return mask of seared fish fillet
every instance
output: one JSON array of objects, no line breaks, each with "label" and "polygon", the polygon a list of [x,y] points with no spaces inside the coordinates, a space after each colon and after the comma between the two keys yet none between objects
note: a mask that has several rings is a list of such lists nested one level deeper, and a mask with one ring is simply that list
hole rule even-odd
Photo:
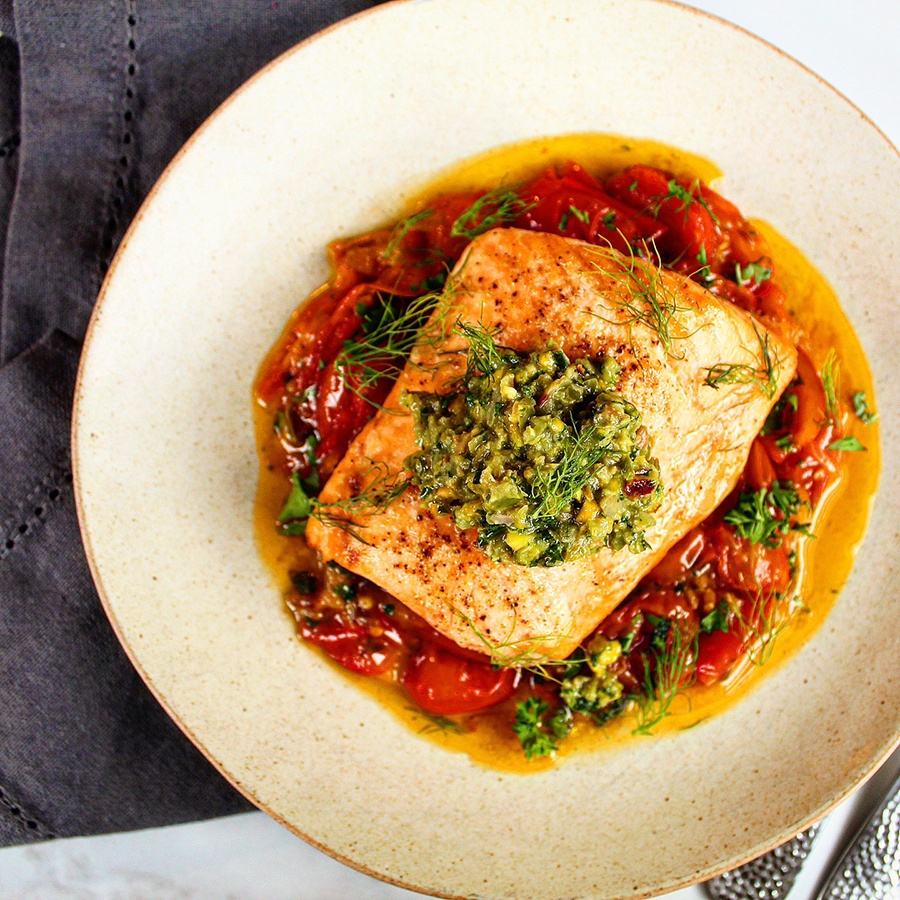
[{"label": "seared fish fillet", "polygon": [[644,533],[651,549],[641,553],[604,551],[548,569],[492,562],[475,544],[477,533],[460,531],[449,516],[435,516],[421,506],[416,489],[408,489],[386,509],[352,516],[365,543],[341,529],[310,520],[306,538],[324,556],[383,587],[458,645],[509,660],[565,658],[605,618],[675,542],[710,513],[733,488],[745,464],[752,440],[796,370],[796,349],[748,315],[687,278],[575,240],[514,229],[496,229],[473,241],[450,279],[438,315],[447,340],[439,346],[419,346],[384,405],[360,434],[322,491],[321,501],[329,503],[358,495],[372,476],[373,460],[400,474],[405,457],[417,451],[412,417],[399,407],[402,391],[439,392],[464,373],[466,340],[452,333],[456,321],[497,329],[496,343],[527,353],[554,342],[571,358],[613,356],[623,367],[617,390],[640,410],[659,462],[664,494],[655,525]]}]

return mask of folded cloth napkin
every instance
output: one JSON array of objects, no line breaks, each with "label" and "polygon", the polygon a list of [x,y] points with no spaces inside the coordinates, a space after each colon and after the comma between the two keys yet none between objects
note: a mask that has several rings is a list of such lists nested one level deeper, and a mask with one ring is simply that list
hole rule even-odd
[{"label": "folded cloth napkin", "polygon": [[169,824],[241,811],[250,808],[171,722],[137,676],[115,638],[96,596],[83,552],[74,508],[69,442],[70,414],[80,346],[98,290],[118,243],[145,195],[178,149],[220,102],[267,62],[322,27],[375,4],[370,0],[101,0],[0,0],[0,240],[5,239],[0,316],[0,579],[0,845]]}]

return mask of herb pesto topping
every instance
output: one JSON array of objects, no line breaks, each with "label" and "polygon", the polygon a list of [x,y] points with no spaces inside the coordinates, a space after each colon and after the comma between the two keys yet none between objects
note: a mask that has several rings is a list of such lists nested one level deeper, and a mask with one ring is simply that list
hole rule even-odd
[{"label": "herb pesto topping", "polygon": [[552,346],[526,355],[496,346],[490,333],[468,326],[457,326],[470,342],[468,373],[446,394],[413,393],[403,399],[413,413],[418,451],[404,463],[426,506],[441,514],[451,514],[460,529],[478,528],[478,544],[493,561],[533,566],[553,566],[597,552],[604,547],[640,552],[648,548],[644,535],[663,496],[659,471],[637,409],[616,391],[621,368],[612,358],[570,360],[562,351]]}]

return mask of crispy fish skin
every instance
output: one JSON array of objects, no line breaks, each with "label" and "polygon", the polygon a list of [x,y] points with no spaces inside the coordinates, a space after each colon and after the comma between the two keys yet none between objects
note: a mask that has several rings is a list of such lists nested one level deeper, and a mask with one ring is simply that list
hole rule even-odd
[{"label": "crispy fish skin", "polygon": [[[497,330],[497,343],[527,353],[554,341],[570,358],[612,356],[623,366],[618,391],[640,410],[660,467],[664,496],[653,527],[644,534],[651,548],[641,553],[604,551],[550,568],[493,563],[476,545],[476,531],[460,532],[449,516],[436,516],[423,507],[412,487],[386,509],[353,516],[364,543],[341,529],[310,520],[306,538],[321,554],[384,588],[456,643],[509,662],[565,658],[618,604],[675,542],[712,512],[734,487],[747,459],[751,443],[796,370],[796,349],[749,315],[684,277],[572,239],[513,229],[495,229],[473,240],[449,281],[437,324],[448,337],[438,346],[420,345],[380,410],[353,443],[320,495],[326,504],[357,495],[371,477],[373,460],[400,474],[405,458],[417,450],[412,418],[399,406],[402,391],[439,392],[464,373],[466,341],[451,331],[458,320]],[[709,386],[710,369],[738,366],[733,383]],[[767,386],[764,347],[770,358],[771,387]]]}]

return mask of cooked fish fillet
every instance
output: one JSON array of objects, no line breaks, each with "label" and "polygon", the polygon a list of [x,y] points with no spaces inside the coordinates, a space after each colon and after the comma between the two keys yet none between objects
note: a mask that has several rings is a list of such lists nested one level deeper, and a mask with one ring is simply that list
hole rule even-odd
[{"label": "cooked fish fillet", "polygon": [[645,537],[651,548],[640,553],[607,550],[550,568],[494,563],[475,544],[477,533],[460,531],[449,516],[436,516],[421,506],[416,489],[409,489],[384,510],[354,516],[364,543],[341,529],[310,521],[306,538],[321,554],[384,588],[457,644],[508,660],[565,657],[605,618],[673,544],[711,512],[733,488],[745,464],[752,440],[796,370],[796,349],[747,314],[686,278],[575,240],[514,229],[496,229],[474,240],[449,280],[439,317],[449,337],[439,346],[418,347],[381,410],[356,439],[323,490],[321,500],[328,503],[358,495],[372,475],[373,460],[400,474],[405,457],[417,451],[412,417],[400,409],[401,391],[439,392],[464,372],[466,341],[451,331],[457,320],[497,330],[497,343],[527,353],[555,342],[570,358],[612,356],[623,366],[618,391],[640,410],[660,467],[664,498]]}]

